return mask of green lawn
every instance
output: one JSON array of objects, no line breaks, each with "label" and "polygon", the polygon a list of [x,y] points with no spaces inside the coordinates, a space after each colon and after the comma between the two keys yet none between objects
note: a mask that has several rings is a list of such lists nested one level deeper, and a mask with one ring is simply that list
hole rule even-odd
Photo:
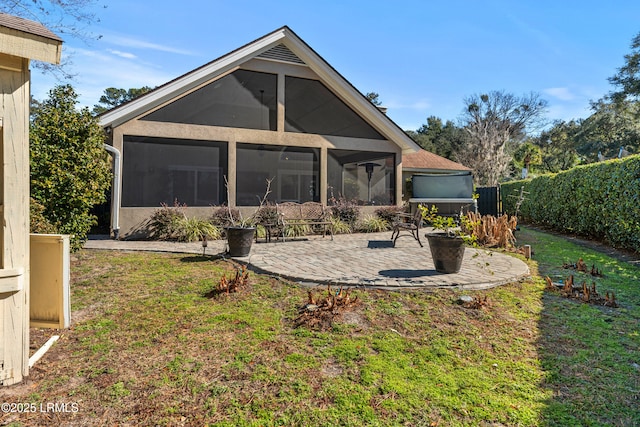
[{"label": "green lawn", "polygon": [[620,308],[589,306],[546,291],[541,278],[467,294],[488,299],[485,307],[474,310],[457,304],[461,291],[412,292],[354,291],[360,303],[336,318],[332,327],[323,331],[294,326],[299,307],[306,302],[308,288],[251,273],[249,283],[240,293],[210,297],[222,274],[232,275],[238,265],[213,258],[173,254],[85,251],[72,255],[72,299],[74,324],[39,363],[25,383],[2,391],[4,402],[77,402],[76,413],[0,414],[0,423],[16,425],[103,425],[126,424],[134,425],[305,426],[539,426],[640,425],[640,294],[637,268],[546,234],[522,229],[518,244],[532,244],[541,276],[565,276],[561,263],[581,257],[603,269],[606,277],[596,279],[600,290],[615,290]]},{"label": "green lawn", "polygon": [[[616,308],[589,305],[564,299],[548,292],[543,299],[542,315],[538,326],[541,339],[538,345],[541,363],[546,376],[544,387],[553,391],[553,397],[547,402],[542,414],[545,424],[561,426],[640,426],[640,269],[628,263],[622,262],[596,251],[568,243],[563,239],[524,228],[518,236],[518,244],[531,244],[535,251],[534,258],[538,262],[540,276],[548,276],[554,280],[565,280],[570,274],[574,274],[576,284],[585,281],[589,285],[594,282],[599,293],[614,292],[620,307]],[[604,272],[604,277],[600,278],[562,268],[563,263],[576,263],[581,257],[590,268],[593,264]]]}]

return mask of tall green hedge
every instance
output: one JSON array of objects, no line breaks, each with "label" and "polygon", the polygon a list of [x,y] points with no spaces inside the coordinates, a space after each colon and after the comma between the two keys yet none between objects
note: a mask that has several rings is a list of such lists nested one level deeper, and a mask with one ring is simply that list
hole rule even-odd
[{"label": "tall green hedge", "polygon": [[521,189],[525,191],[525,199],[519,208],[518,217],[525,222],[547,226],[557,230],[605,240],[616,247],[629,249],[640,252],[640,154],[619,160],[612,160],[578,167],[559,173],[540,176],[533,179],[509,182],[501,185],[503,210],[512,215],[516,213],[516,207]]}]

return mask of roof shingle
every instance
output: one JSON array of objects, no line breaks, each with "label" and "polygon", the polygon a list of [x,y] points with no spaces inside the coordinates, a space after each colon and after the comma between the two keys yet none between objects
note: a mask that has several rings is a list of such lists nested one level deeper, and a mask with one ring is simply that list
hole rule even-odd
[{"label": "roof shingle", "polygon": [[62,41],[62,39],[41,24],[37,22],[2,13],[0,13],[0,26],[39,36],[42,37],[58,41]]},{"label": "roof shingle", "polygon": [[471,169],[459,163],[450,160],[425,150],[421,150],[417,152],[403,155],[402,159],[403,169],[432,169],[441,170],[464,171],[471,171]]}]

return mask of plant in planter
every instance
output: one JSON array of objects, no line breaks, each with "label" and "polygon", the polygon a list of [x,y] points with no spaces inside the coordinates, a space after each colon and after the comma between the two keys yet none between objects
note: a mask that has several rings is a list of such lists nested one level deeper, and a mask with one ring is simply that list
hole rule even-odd
[{"label": "plant in planter", "polygon": [[457,219],[452,217],[446,217],[437,215],[437,207],[433,206],[429,208],[420,205],[419,207],[423,220],[431,224],[435,231],[430,233],[426,233],[436,271],[447,274],[459,272],[464,255],[465,244],[475,246],[475,236],[466,232],[472,228],[471,220],[465,215],[460,215]]},{"label": "plant in planter", "polygon": [[[229,257],[242,257],[247,256],[250,252],[256,229],[256,221],[257,215],[260,215],[267,200],[268,195],[272,192],[270,190],[272,179],[266,179],[266,188],[265,193],[259,201],[259,207],[253,214],[245,218],[240,212],[236,217],[234,210],[227,204],[228,222],[229,225],[225,227],[225,231],[227,239]],[[227,188],[227,200],[230,199],[228,182],[225,175],[225,184]]]}]

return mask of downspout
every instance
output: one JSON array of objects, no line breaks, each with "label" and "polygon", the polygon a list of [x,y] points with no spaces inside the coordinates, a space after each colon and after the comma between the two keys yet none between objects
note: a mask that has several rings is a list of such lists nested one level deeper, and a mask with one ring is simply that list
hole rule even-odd
[{"label": "downspout", "polygon": [[119,213],[121,201],[121,153],[114,147],[104,143],[104,148],[112,154],[114,159],[113,174],[113,197],[111,205],[111,227],[113,231],[114,237],[116,241],[119,237]]}]

